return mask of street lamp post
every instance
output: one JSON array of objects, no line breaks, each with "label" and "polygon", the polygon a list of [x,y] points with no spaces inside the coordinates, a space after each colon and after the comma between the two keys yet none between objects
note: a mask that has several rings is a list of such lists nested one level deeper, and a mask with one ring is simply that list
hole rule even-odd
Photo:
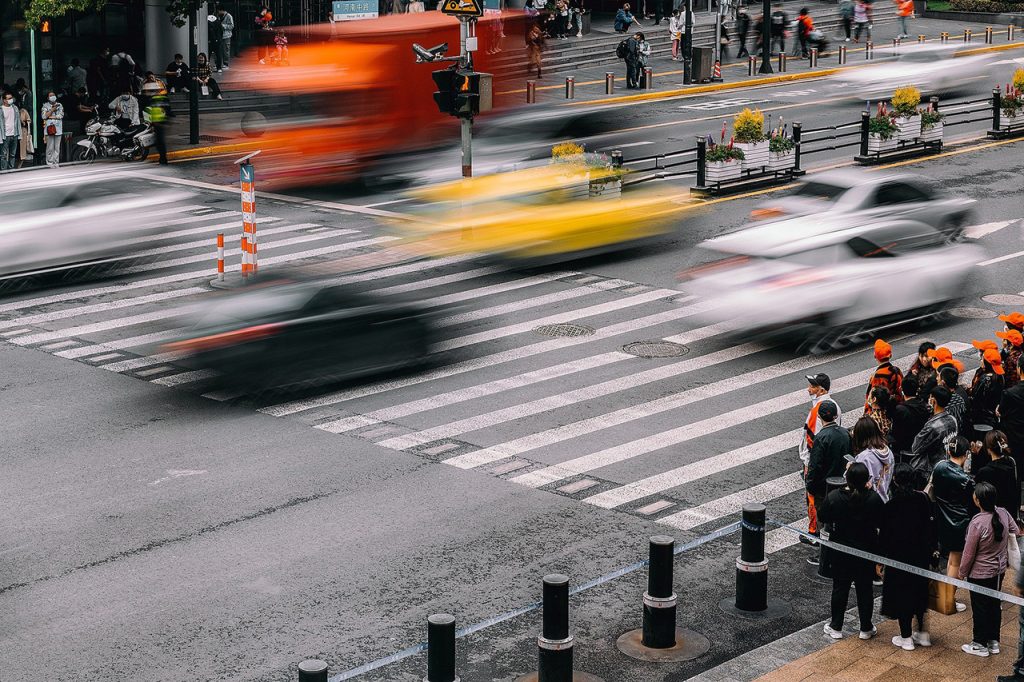
[{"label": "street lamp post", "polygon": [[762,17],[761,38],[762,42],[760,74],[772,74],[773,70],[770,62],[771,58],[771,0],[762,0]]},{"label": "street lamp post", "polygon": [[[188,23],[190,39],[189,56],[193,77],[195,77],[197,66],[199,36],[198,15],[201,3],[197,0],[189,0]],[[189,91],[189,142],[194,145],[199,143],[199,84],[197,78],[190,84]]]},{"label": "street lamp post", "polygon": [[683,82],[686,86],[692,84],[692,33],[693,29],[692,12],[692,0],[685,0],[684,5],[683,62]]}]

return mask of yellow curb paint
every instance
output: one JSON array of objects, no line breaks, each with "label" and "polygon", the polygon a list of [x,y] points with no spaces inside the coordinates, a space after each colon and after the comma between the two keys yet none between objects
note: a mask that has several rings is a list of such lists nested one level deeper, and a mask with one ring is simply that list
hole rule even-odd
[{"label": "yellow curb paint", "polygon": [[253,142],[224,144],[168,152],[167,159],[179,159],[207,157],[211,155],[243,151],[251,151],[259,148],[260,144],[257,140]]}]

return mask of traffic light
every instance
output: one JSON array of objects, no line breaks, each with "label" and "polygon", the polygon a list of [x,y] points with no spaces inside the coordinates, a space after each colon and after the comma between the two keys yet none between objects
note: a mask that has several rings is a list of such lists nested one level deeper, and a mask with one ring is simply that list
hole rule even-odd
[{"label": "traffic light", "polygon": [[51,33],[51,23],[50,19],[45,18],[41,20],[39,29],[41,34],[47,34]]},{"label": "traffic light", "polygon": [[432,94],[440,112],[441,113],[454,114],[454,81],[457,73],[451,69],[446,69],[432,72],[432,77],[439,90]]}]

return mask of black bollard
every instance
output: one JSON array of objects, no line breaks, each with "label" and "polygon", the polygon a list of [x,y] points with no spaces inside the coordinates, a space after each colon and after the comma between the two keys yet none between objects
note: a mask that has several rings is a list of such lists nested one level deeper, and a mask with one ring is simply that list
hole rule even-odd
[{"label": "black bollard", "polygon": [[741,524],[741,547],[740,556],[736,561],[736,593],[735,606],[739,611],[758,612],[765,611],[768,607],[767,587],[768,563],[765,557],[765,534],[766,506],[758,503],[750,503],[743,506]]},{"label": "black bollard", "polygon": [[755,75],[757,63],[757,58],[753,56],[748,56],[748,73],[747,75],[751,77]]},{"label": "black bollard", "polygon": [[606,94],[610,95],[614,93],[615,74],[612,72],[606,72],[605,87],[606,85]]},{"label": "black bollard", "polygon": [[611,154],[611,162],[613,168],[621,169],[623,166],[623,156],[621,150],[614,150]]},{"label": "black bollard", "polygon": [[998,86],[992,90],[992,130],[989,135],[995,136],[1001,134],[1001,92]]},{"label": "black bollard", "polygon": [[298,678],[299,682],[327,682],[329,674],[327,663],[316,659],[307,659],[298,664],[298,669],[299,673]]},{"label": "black bollard", "polygon": [[435,614],[428,617],[428,669],[427,676],[424,682],[459,682],[455,668],[455,617],[448,614]]},{"label": "black bollard", "polygon": [[786,72],[787,60],[787,56],[784,52],[780,52],[778,56],[778,72],[782,73]]},{"label": "black bollard", "polygon": [[643,611],[642,642],[644,646],[659,649],[675,647],[676,617],[677,597],[673,590],[673,575],[674,539],[667,536],[654,536],[650,538],[649,557],[648,589],[643,598]]},{"label": "black bollard", "polygon": [[[822,544],[819,543],[819,564],[817,572],[818,576],[824,578],[832,578],[831,551]],[[845,478],[841,476],[836,477],[828,477],[826,480],[826,497],[834,490],[841,488],[846,484]],[[831,528],[831,524],[820,524],[820,538],[827,541]],[[816,498],[815,503],[819,503]]]},{"label": "black bollard", "polygon": [[805,171],[801,167],[802,139],[802,124],[798,121],[793,123],[792,134],[792,139],[794,143],[794,166],[791,173],[796,176],[800,176],[805,175]]},{"label": "black bollard", "polygon": [[528,104],[536,103],[536,85],[535,81],[527,81],[526,86],[526,98]]},{"label": "black bollard", "polygon": [[860,143],[860,157],[867,158],[869,151],[870,116],[870,111],[862,111],[861,116]]},{"label": "black bollard", "polygon": [[573,674],[573,639],[569,632],[569,614],[568,610],[569,588],[569,578],[561,574],[553,574],[543,577],[543,617],[542,634],[538,639],[538,682],[572,682]]},{"label": "black bollard", "polygon": [[707,139],[703,136],[697,136],[696,142],[697,156],[697,170],[696,185],[699,189],[705,187],[706,177],[706,159]]}]

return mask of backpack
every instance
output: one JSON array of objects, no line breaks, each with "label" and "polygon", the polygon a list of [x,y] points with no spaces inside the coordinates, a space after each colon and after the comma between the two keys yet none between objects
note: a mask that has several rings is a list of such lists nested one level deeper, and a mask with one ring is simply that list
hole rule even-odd
[{"label": "backpack", "polygon": [[625,59],[629,51],[627,43],[627,39],[625,39],[620,42],[616,48],[615,53],[617,58],[621,59]]}]

